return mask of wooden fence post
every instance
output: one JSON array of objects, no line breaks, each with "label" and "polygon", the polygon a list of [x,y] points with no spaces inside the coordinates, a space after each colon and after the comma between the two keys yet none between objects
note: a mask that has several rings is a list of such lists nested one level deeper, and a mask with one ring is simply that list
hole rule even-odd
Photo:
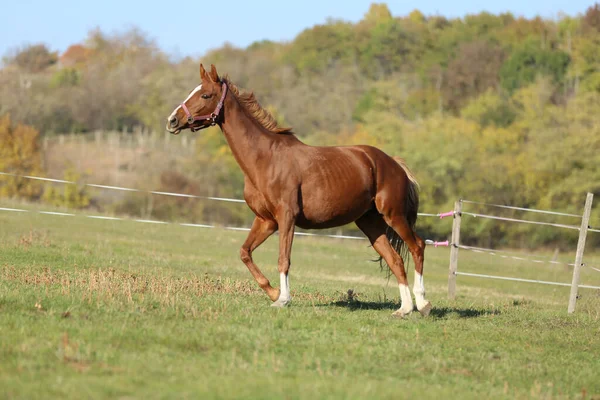
[{"label": "wooden fence post", "polygon": [[587,234],[589,226],[589,222],[593,199],[593,193],[588,193],[587,195],[580,231],[576,255],[571,288],[568,309],[568,313],[574,313],[577,299],[579,281],[580,279],[580,272],[583,261],[583,256],[585,248]]},{"label": "wooden fence post", "polygon": [[451,246],[448,281],[448,297],[453,300],[455,298],[456,280],[456,275],[458,263],[458,255],[460,240],[461,210],[462,212],[462,201],[460,200],[455,202],[454,215],[452,230]]}]

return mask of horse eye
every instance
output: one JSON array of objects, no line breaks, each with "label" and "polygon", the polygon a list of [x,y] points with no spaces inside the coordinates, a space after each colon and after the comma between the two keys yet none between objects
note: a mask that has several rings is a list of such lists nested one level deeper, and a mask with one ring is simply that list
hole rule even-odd
[{"label": "horse eye", "polygon": [[211,96],[208,94],[203,94],[200,96],[204,99],[209,99]]}]

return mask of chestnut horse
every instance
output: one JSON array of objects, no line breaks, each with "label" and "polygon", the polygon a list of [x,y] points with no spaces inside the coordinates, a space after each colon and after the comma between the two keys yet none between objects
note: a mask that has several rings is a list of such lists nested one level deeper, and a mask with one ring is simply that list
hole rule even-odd
[{"label": "chestnut horse", "polygon": [[[412,312],[413,304],[403,260],[407,248],[415,262],[415,279],[413,289],[417,308],[422,315],[428,315],[432,306],[425,298],[423,280],[424,242],[414,231],[418,207],[418,184],[402,160],[397,161],[380,150],[372,146],[316,147],[304,144],[288,128],[280,127],[270,113],[260,106],[252,93],[241,93],[227,77],[220,78],[214,65],[208,73],[200,64],[200,83],[167,119],[167,130],[175,135],[184,129],[196,131],[215,124],[220,127],[245,177],[244,199],[256,216],[247,238],[240,250],[241,258],[259,285],[273,301],[273,306],[284,307],[291,300],[288,277],[292,244],[295,226],[307,229],[319,229],[335,227],[354,222],[368,238],[374,248],[385,261],[397,279],[401,298],[401,306],[393,315],[402,317]],[[252,252],[277,230],[279,231],[279,251],[278,268],[280,275],[280,289],[273,288],[254,262]]]}]

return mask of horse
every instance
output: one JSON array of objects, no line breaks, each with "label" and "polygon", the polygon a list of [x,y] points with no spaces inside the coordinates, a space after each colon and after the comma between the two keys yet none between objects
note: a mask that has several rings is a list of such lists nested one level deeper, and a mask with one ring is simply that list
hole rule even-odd
[{"label": "horse", "polygon": [[[413,290],[418,311],[424,316],[429,315],[432,305],[425,297],[423,273],[425,243],[414,230],[419,204],[419,185],[403,159],[395,159],[375,147],[365,145],[321,147],[307,145],[295,136],[291,128],[280,126],[272,115],[258,103],[253,93],[241,92],[228,76],[220,77],[214,64],[208,73],[200,63],[200,82],[167,118],[166,130],[175,135],[188,128],[193,132],[215,125],[219,126],[244,176],[244,199],[255,215],[250,231],[240,250],[240,258],[276,307],[285,307],[291,300],[289,281],[292,243],[296,226],[305,229],[322,229],[341,226],[353,222],[368,238],[372,246],[389,267],[399,285],[401,307],[392,314],[397,317],[406,317],[414,308],[403,259],[411,253],[415,266],[415,276]],[[280,285],[278,289],[273,287],[254,262],[252,256],[253,252],[276,231],[279,231],[279,251],[278,266]]]}]

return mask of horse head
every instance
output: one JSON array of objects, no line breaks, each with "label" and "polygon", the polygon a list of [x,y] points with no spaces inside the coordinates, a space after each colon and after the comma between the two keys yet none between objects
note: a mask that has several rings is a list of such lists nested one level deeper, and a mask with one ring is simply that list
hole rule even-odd
[{"label": "horse head", "polygon": [[192,90],[187,97],[170,115],[167,119],[166,129],[173,134],[177,134],[184,129],[189,129],[193,131],[200,130],[213,125],[217,123],[220,117],[226,93],[227,93],[227,85],[219,77],[215,66],[211,64],[211,69],[208,73],[200,63],[200,72],[201,84]]}]

